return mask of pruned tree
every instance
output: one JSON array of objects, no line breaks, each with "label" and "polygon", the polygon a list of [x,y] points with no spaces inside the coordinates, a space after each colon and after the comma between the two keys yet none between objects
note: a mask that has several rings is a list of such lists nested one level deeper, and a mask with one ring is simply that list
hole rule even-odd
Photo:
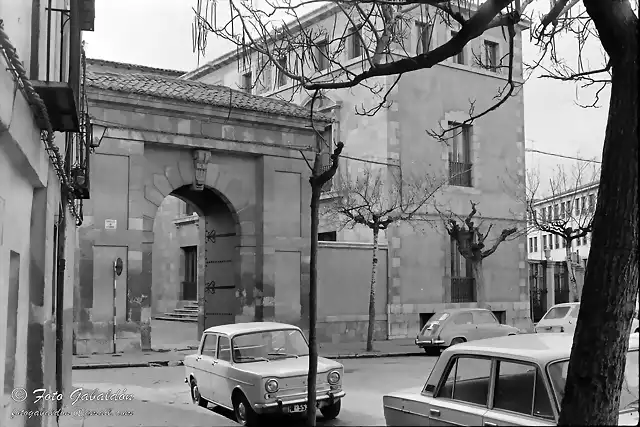
[{"label": "pruned tree", "polygon": [[354,177],[347,168],[334,188],[337,197],[327,204],[323,213],[328,220],[340,228],[362,226],[371,230],[373,239],[371,272],[368,313],[368,326],[366,350],[372,352],[375,327],[375,304],[378,261],[379,236],[393,225],[407,224],[414,225],[420,222],[425,222],[424,209],[427,204],[448,180],[438,181],[428,174],[420,175],[403,172],[402,169],[390,170],[385,167],[373,167],[367,164]]},{"label": "pruned tree", "polygon": [[[573,302],[578,302],[580,298],[579,289],[583,285],[578,283],[572,258],[572,245],[575,240],[583,238],[593,231],[593,221],[595,209],[595,198],[597,194],[592,195],[593,199],[584,192],[597,183],[599,175],[599,168],[584,162],[575,165],[569,174],[562,165],[557,167],[553,176],[549,178],[547,194],[541,191],[539,171],[531,170],[527,173],[526,198],[526,206],[528,222],[527,226],[528,230],[537,230],[557,237],[565,249],[565,260],[569,277]],[[553,242],[549,242],[550,250]],[[543,208],[541,202],[545,202]]]},{"label": "pruned tree", "polygon": [[[313,419],[313,426],[315,422],[317,408],[316,403],[316,389],[318,350],[316,334],[317,310],[317,264],[318,242],[319,216],[320,199],[323,189],[328,182],[332,180],[338,169],[340,156],[344,147],[344,142],[338,141],[330,157],[330,162],[327,166],[322,160],[323,147],[329,143],[322,133],[316,130],[317,144],[313,166],[301,150],[300,153],[311,172],[309,180],[311,188],[311,199],[310,203],[311,223],[310,269],[309,280],[309,360],[307,400],[307,420]],[[312,128],[315,129],[312,107],[310,118]],[[317,90],[311,101],[312,106],[318,95]]]},{"label": "pruned tree", "polygon": [[[637,4],[627,0],[552,0],[551,4],[529,0],[487,0],[479,4],[433,0],[409,0],[402,2],[383,0],[338,0],[323,2],[316,0],[266,0],[259,3],[242,0],[228,0],[228,15],[221,20],[215,9],[208,15],[200,13],[216,2],[198,1],[195,31],[199,49],[207,39],[201,36],[209,32],[234,44],[238,49],[248,53],[242,58],[261,57],[260,61],[298,84],[301,90],[312,91],[351,88],[357,86],[369,87],[380,104],[360,112],[371,115],[388,104],[387,95],[403,74],[432,67],[460,53],[467,44],[492,28],[501,28],[509,46],[506,61],[507,82],[492,105],[476,113],[471,104],[469,119],[448,129],[432,132],[432,136],[448,137],[454,129],[468,124],[503,105],[518,86],[514,81],[514,40],[520,23],[531,21],[531,37],[540,48],[540,58],[533,63],[532,69],[542,65],[545,59],[559,64],[560,57],[555,49],[555,41],[560,34],[576,30],[583,38],[596,35],[607,57],[606,67],[595,69],[586,67],[557,76],[569,81],[602,80],[610,87],[609,113],[604,141],[599,196],[593,223],[593,237],[578,321],[559,422],[560,425],[611,425],[617,422],[621,389],[634,301],[638,292],[638,224],[638,164],[633,160],[638,158],[638,25]],[[451,39],[431,49],[415,50],[407,42],[407,22],[413,21],[416,13],[432,17],[438,24],[454,26],[458,31]],[[304,23],[299,12],[328,3],[350,24],[326,29]],[[347,67],[335,53],[344,45],[348,29],[344,27],[353,27],[362,48],[362,62],[356,67]],[[395,84],[378,84],[376,77],[395,76]],[[329,72],[317,73],[319,59]],[[532,9],[535,5],[540,12],[534,19]]]},{"label": "pruned tree", "polygon": [[477,302],[480,307],[487,307],[487,300],[483,269],[483,260],[497,251],[500,244],[518,232],[518,227],[504,228],[489,247],[486,243],[494,224],[488,224],[484,233],[480,229],[483,224],[482,220],[477,225],[474,219],[477,213],[477,203],[470,201],[471,209],[468,215],[463,219],[451,211],[443,212],[438,209],[448,235],[456,242],[456,247],[459,253],[466,261],[470,263],[474,281]]}]

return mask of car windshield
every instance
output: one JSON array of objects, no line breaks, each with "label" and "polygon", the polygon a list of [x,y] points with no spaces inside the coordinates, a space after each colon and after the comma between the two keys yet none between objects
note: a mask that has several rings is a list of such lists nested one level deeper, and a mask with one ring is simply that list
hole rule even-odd
[{"label": "car windshield", "polygon": [[264,331],[239,335],[233,338],[232,343],[234,362],[239,363],[262,361],[268,361],[285,358],[297,358],[301,356],[307,356],[309,352],[308,344],[302,333],[296,329],[284,329],[280,330]]},{"label": "car windshield", "polygon": [[[639,354],[638,350],[631,350],[627,354],[624,376],[624,380],[620,400],[620,411],[632,409],[638,409],[639,389]],[[555,362],[549,365],[548,371],[558,402],[561,403],[563,398],[567,375],[569,359],[561,361]]]},{"label": "car windshield", "polygon": [[546,320],[561,319],[565,317],[571,308],[571,306],[562,306],[560,307],[552,307],[547,313],[541,320]]}]

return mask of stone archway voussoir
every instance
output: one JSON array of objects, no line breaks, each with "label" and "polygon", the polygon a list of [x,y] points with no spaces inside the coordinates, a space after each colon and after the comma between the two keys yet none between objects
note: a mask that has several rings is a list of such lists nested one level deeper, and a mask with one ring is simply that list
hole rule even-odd
[{"label": "stone archway voussoir", "polygon": [[171,184],[168,179],[164,174],[153,174],[153,181],[154,185],[158,191],[164,195],[165,197],[171,194],[175,188]]},{"label": "stone archway voussoir", "polygon": [[[155,186],[147,184],[145,185],[144,196],[146,200],[155,205],[156,209],[161,205],[165,197],[165,195],[158,190]],[[154,215],[155,217],[155,210]]]},{"label": "stone archway voussoir", "polygon": [[189,160],[183,159],[178,162],[178,170],[179,174],[183,181],[184,185],[191,185],[194,181],[194,176],[195,172],[194,169],[193,160],[191,159]]},{"label": "stone archway voussoir", "polygon": [[180,173],[178,165],[173,166],[165,166],[165,175],[172,188],[175,190],[185,185],[185,183]]}]

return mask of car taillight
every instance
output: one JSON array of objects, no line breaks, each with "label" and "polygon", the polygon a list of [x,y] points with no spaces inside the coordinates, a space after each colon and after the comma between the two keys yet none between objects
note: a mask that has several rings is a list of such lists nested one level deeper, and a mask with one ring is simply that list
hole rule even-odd
[{"label": "car taillight", "polygon": [[561,334],[563,332],[565,332],[564,327],[561,326],[560,329]]}]

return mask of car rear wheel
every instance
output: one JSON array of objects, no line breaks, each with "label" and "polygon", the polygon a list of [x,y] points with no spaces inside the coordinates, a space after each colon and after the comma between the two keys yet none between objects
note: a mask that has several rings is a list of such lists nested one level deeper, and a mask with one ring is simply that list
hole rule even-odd
[{"label": "car rear wheel", "polygon": [[205,408],[208,406],[208,402],[203,398],[202,397],[199,391],[196,381],[192,377],[190,385],[191,389],[191,395],[193,403]]},{"label": "car rear wheel", "polygon": [[332,420],[338,417],[341,409],[341,400],[338,400],[326,406],[320,408],[320,411],[323,416],[325,420]]},{"label": "car rear wheel", "polygon": [[234,414],[237,422],[242,425],[251,427],[259,425],[259,419],[258,415],[252,408],[250,404],[246,398],[242,393],[238,393],[233,399]]},{"label": "car rear wheel", "polygon": [[451,346],[462,343],[466,342],[467,341],[463,338],[458,338],[460,337],[452,339],[450,346]]}]

